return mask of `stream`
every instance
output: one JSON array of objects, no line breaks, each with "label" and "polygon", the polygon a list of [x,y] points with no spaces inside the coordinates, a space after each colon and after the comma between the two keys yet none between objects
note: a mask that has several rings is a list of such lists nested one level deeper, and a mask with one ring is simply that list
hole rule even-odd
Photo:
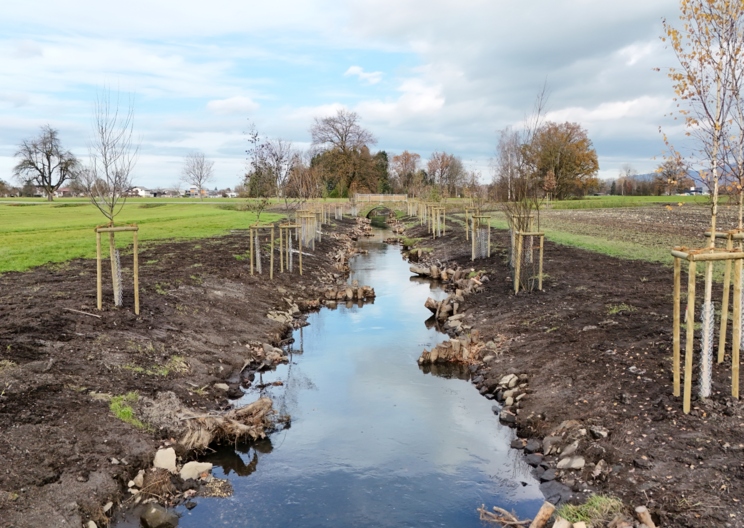
[{"label": "stream", "polygon": [[508,448],[514,432],[500,425],[491,408],[494,402],[484,399],[470,382],[468,368],[421,370],[416,361],[422,350],[447,338],[423,322],[431,315],[423,305],[427,297],[444,298],[444,292],[427,282],[412,277],[398,247],[381,243],[388,232],[379,230],[374,238],[359,243],[369,253],[352,259],[352,279],[375,288],[377,296],[373,303],[322,309],[308,317],[309,326],[295,332],[289,364],[255,378],[254,385],[279,381],[284,384],[268,387],[260,394],[251,390],[236,404],[245,404],[267,393],[280,413],[291,415],[291,426],[260,442],[223,448],[202,458],[214,464],[213,476],[230,479],[235,494],[229,498],[196,498],[197,506],[191,511],[179,505],[180,527],[228,526],[232,527],[469,526],[490,526],[480,521],[476,509],[482,504],[514,510],[520,518],[533,517],[544,499],[520,452]]}]

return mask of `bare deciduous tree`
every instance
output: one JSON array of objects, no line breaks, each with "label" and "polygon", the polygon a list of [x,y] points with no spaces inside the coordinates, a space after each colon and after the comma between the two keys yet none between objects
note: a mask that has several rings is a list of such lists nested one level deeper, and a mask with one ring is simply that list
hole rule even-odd
[{"label": "bare deciduous tree", "polygon": [[23,141],[14,156],[21,159],[14,169],[14,174],[19,183],[23,184],[29,181],[44,189],[48,200],[52,202],[54,193],[58,188],[68,180],[75,179],[80,168],[80,164],[78,160],[69,150],[65,150],[61,147],[57,131],[46,124],[41,129],[41,133],[35,138]]},{"label": "bare deciduous tree", "polygon": [[83,175],[84,183],[92,202],[109,221],[112,226],[116,216],[126,203],[127,193],[132,184],[132,172],[136,164],[139,147],[135,142],[133,135],[134,117],[134,105],[132,97],[125,111],[121,111],[118,93],[114,102],[109,90],[104,90],[97,96],[94,106],[93,136],[89,148],[90,165]]},{"label": "bare deciduous tree", "polygon": [[202,152],[195,151],[188,154],[184,159],[184,166],[182,170],[182,181],[197,188],[197,190],[200,200],[203,200],[203,190],[207,183],[211,182],[214,178],[214,161],[208,160]]},{"label": "bare deciduous tree", "polygon": [[345,154],[363,147],[376,144],[376,139],[370,132],[360,126],[358,114],[340,108],[335,116],[320,118],[316,117],[310,131],[313,145],[327,149],[336,148]]}]

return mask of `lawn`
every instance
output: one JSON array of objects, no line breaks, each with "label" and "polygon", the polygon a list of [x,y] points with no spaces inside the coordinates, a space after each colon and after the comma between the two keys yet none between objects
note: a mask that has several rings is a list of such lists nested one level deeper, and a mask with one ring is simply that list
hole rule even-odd
[{"label": "lawn", "polygon": [[[62,262],[75,258],[95,258],[95,226],[107,223],[102,214],[90,203],[75,198],[50,203],[39,201],[0,201],[0,273],[11,271],[21,271],[50,262]],[[239,204],[229,200],[203,201],[176,199],[171,201],[165,200],[130,200],[116,220],[117,225],[136,223],[140,227],[139,240],[144,242],[166,239],[202,238],[223,234],[232,229],[245,228],[257,218],[254,213],[239,210]],[[131,243],[131,234],[117,234],[117,245],[124,248]],[[282,215],[263,212],[261,221],[275,221]]]}]

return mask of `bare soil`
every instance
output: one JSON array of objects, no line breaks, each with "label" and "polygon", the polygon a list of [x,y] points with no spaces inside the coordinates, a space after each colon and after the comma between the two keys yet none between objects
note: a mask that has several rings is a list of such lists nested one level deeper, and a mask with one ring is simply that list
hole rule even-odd
[{"label": "bare soil", "polygon": [[[545,242],[545,290],[514,295],[508,263],[508,237],[505,231],[495,231],[493,258],[472,262],[462,227],[452,221],[444,238],[423,240],[418,246],[433,248],[431,260],[487,271],[482,293],[465,297],[466,321],[484,340],[501,343],[501,353],[478,369],[475,378],[484,395],[495,393],[500,379],[507,374],[525,374],[529,382],[528,395],[520,402],[515,427],[520,438],[541,440],[555,433],[565,421],[574,420],[586,431],[597,425],[610,431],[607,438],[595,438],[588,432],[580,437],[579,454],[587,460],[581,471],[558,470],[558,479],[569,485],[580,499],[593,492],[615,495],[628,506],[646,505],[662,527],[744,527],[744,404],[730,397],[731,373],[729,352],[723,365],[714,365],[714,396],[704,402],[694,398],[692,413],[683,415],[681,398],[672,396],[672,267],[647,262],[618,259]],[[649,232],[663,234],[691,247],[701,243],[709,212],[703,207],[674,210],[654,206],[637,210],[612,210],[550,213],[556,217],[578,216],[587,231],[610,230],[630,238]],[[685,219],[669,224],[663,217],[684,210]],[[408,237],[427,237],[425,227],[408,229]],[[592,476],[602,459],[606,470]],[[549,455],[544,459],[554,468],[557,458]],[[720,287],[714,296],[720,301]],[[697,355],[694,387],[697,383]]]},{"label": "bare soil", "polygon": [[[165,433],[143,431],[114,417],[107,401],[96,394],[120,395],[133,391],[150,398],[163,391],[173,391],[181,401],[198,410],[226,409],[229,405],[225,392],[212,387],[240,370],[249,352],[245,345],[252,342],[278,344],[289,335],[290,327],[266,318],[270,310],[288,310],[287,297],[295,301],[318,299],[319,286],[344,278],[333,267],[332,255],[341,248],[345,235],[326,235],[313,253],[303,258],[304,275],[284,273],[269,281],[268,274],[251,276],[245,255],[250,241],[243,230],[226,236],[195,241],[148,244],[140,252],[141,315],[134,315],[131,275],[131,256],[122,256],[125,290],[123,309],[114,308],[108,266],[104,265],[104,309],[96,311],[96,261],[80,260],[0,276],[0,527],[79,526],[90,519],[105,525],[107,518],[100,507],[108,501],[119,502],[128,482],[140,468],[148,466]],[[353,222],[346,220],[324,231],[346,233]]]}]

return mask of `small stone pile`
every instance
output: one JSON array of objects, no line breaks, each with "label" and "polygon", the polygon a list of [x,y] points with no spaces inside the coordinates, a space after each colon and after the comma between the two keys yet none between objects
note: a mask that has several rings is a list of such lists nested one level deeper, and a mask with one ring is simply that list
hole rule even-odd
[{"label": "small stone pile", "polygon": [[350,232],[349,236],[351,240],[356,241],[364,237],[369,237],[373,236],[371,224],[371,220],[364,217],[356,217],[356,225]]},{"label": "small stone pile", "polygon": [[460,339],[453,339],[441,343],[436,346],[430,351],[424,350],[418,360],[419,365],[442,363],[455,363],[472,364],[480,362],[483,352],[485,349],[483,343],[473,341],[468,335]]}]

